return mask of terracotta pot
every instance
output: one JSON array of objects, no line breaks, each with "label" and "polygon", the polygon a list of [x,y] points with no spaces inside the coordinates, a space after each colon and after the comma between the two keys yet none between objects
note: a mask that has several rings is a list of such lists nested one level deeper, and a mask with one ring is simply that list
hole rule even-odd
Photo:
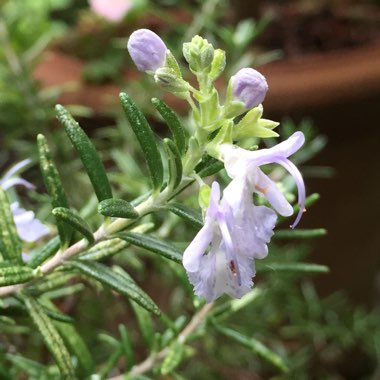
[{"label": "terracotta pot", "polygon": [[[310,110],[321,108],[332,104],[356,101],[380,91],[380,40],[369,45],[352,49],[322,54],[311,54],[294,60],[283,60],[265,65],[259,69],[267,78],[270,88],[265,104],[266,112],[278,115],[286,115],[296,111],[301,111],[306,113]],[[96,85],[87,83],[83,80],[81,75],[84,64],[80,59],[67,55],[58,51],[48,51],[35,72],[36,79],[40,80],[44,87],[66,84],[71,81],[74,85],[72,91],[63,93],[59,102],[85,105],[91,107],[97,112],[102,112],[109,104],[114,104],[120,89],[113,84]],[[135,71],[123,73],[127,79],[136,79]]]},{"label": "terracotta pot", "polygon": [[305,113],[311,110],[319,109],[336,104],[359,101],[380,91],[380,40],[369,45],[345,50],[321,54],[311,54],[292,60],[283,60],[265,65],[259,69],[267,78],[270,90],[265,101],[265,109],[271,113],[287,115],[297,111]]}]

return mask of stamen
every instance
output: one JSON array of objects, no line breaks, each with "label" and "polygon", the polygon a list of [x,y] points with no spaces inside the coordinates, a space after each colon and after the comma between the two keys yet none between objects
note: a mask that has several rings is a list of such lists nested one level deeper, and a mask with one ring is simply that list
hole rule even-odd
[{"label": "stamen", "polygon": [[234,251],[232,239],[226,222],[225,217],[221,212],[217,215],[220,228],[223,238],[224,244],[225,242],[226,254],[228,255],[227,260],[229,260],[229,268],[233,274],[237,278],[237,282],[240,287],[242,285],[240,271],[236,255]]},{"label": "stamen", "polygon": [[255,185],[255,187],[257,190],[265,195],[267,192],[269,188],[270,187],[267,187],[263,188],[257,185]]}]

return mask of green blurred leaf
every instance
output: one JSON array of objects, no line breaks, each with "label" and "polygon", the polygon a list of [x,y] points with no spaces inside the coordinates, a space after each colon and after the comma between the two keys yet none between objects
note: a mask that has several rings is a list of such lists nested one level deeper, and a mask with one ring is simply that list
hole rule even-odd
[{"label": "green blurred leaf", "polygon": [[122,232],[117,234],[118,237],[134,245],[145,249],[158,254],[166,258],[174,261],[178,263],[182,263],[182,252],[177,248],[171,244],[168,243],[152,236],[137,233],[129,232]]},{"label": "green blurred leaf", "polygon": [[[52,320],[64,323],[68,323],[70,324],[74,323],[74,319],[67,315],[62,313],[57,310],[53,310],[45,305],[46,304],[45,300],[40,300],[40,306],[41,306],[44,313]],[[52,304],[49,305],[53,306]]]},{"label": "green blurred leaf", "polygon": [[33,360],[24,357],[20,355],[16,355],[8,353],[6,355],[6,359],[10,361],[14,367],[20,369],[20,370],[25,372],[29,375],[36,379],[38,379],[42,378],[42,374],[44,374],[45,370],[45,366]]},{"label": "green blurred leaf", "polygon": [[200,177],[207,177],[213,175],[217,173],[224,168],[224,163],[215,159],[214,159],[210,161],[204,168],[200,169],[198,173]]},{"label": "green blurred leaf", "polygon": [[102,241],[97,244],[88,250],[80,254],[79,257],[82,260],[94,260],[99,261],[105,258],[116,254],[128,246],[127,242],[121,239],[117,238],[113,238],[108,240]]},{"label": "green blurred leaf", "polygon": [[181,344],[176,340],[169,346],[169,351],[163,362],[161,366],[161,370],[160,371],[162,375],[166,375],[170,374],[173,370],[175,370],[180,363],[183,357],[184,351],[184,346]]},{"label": "green blurred leaf", "polygon": [[255,301],[262,293],[261,289],[256,287],[249,292],[245,294],[242,298],[238,299],[231,299],[224,303],[218,305],[211,310],[210,316],[218,318],[218,322],[221,318],[223,319],[228,317],[249,305],[251,303]]},{"label": "green blurred leaf", "polygon": [[172,212],[185,220],[198,229],[202,228],[203,226],[203,222],[201,214],[199,211],[182,204],[174,202],[170,202],[172,203],[167,204],[166,209],[170,210]]},{"label": "green blurred leaf", "polygon": [[[54,322],[54,323],[71,353],[75,355],[78,361],[78,369],[77,367],[78,376],[80,379],[92,374],[95,366],[90,353],[84,341],[78,333],[73,325],[57,321]],[[51,301],[44,299],[44,304],[48,305],[50,309],[54,309],[57,313],[57,309]]]},{"label": "green blurred leaf", "polygon": [[276,230],[275,234],[274,234],[273,238],[282,239],[306,239],[323,236],[327,234],[327,230],[323,228],[320,228],[316,229],[292,229]]},{"label": "green blurred leaf", "polygon": [[[41,133],[37,137],[37,141],[39,152],[39,157],[40,167],[46,189],[50,197],[51,203],[53,208],[60,207],[69,207],[65,192],[57,169],[52,159],[50,151],[45,137]],[[72,234],[72,228],[66,224],[58,220],[57,221],[57,225],[60,238],[62,245],[67,245],[70,241]]]},{"label": "green blurred leaf", "polygon": [[73,276],[73,274],[69,274],[58,272],[53,272],[48,275],[43,277],[37,281],[32,284],[28,286],[28,292],[34,296],[38,296],[47,292],[58,289],[65,289],[66,284]]},{"label": "green blurred leaf", "polygon": [[153,104],[157,110],[161,115],[166,122],[172,133],[174,141],[181,156],[186,152],[186,137],[185,130],[177,114],[168,106],[164,102],[157,98],[153,98],[152,101]]},{"label": "green blurred leaf", "polygon": [[128,371],[133,366],[135,362],[134,351],[132,344],[132,342],[127,329],[124,325],[119,325],[119,332],[121,337],[121,341],[120,343],[123,350],[126,362],[126,367]]},{"label": "green blurred leaf", "polygon": [[24,294],[23,294],[22,298],[27,309],[34,323],[40,332],[47,347],[53,356],[63,379],[76,379],[75,372],[72,364],[70,355],[62,339],[51,320],[46,314],[42,306],[34,299]]},{"label": "green blurred leaf", "polygon": [[69,225],[74,229],[81,233],[88,241],[90,243],[94,243],[94,237],[90,227],[86,221],[82,219],[78,213],[70,209],[62,207],[57,207],[52,210],[53,215],[59,220]]},{"label": "green blurred leaf", "polygon": [[271,364],[285,373],[289,371],[289,369],[283,358],[268,348],[261,342],[253,338],[248,337],[236,331],[229,328],[223,327],[219,325],[214,325],[217,331],[236,342],[247,348],[251,350],[261,358]]},{"label": "green blurred leaf", "polygon": [[36,268],[43,263],[50,257],[58,251],[60,244],[60,240],[59,236],[56,236],[44,245],[37,251],[33,253],[32,257],[27,263],[28,266],[32,268]]},{"label": "green blurred leaf", "polygon": [[99,203],[98,208],[99,213],[105,216],[112,217],[124,218],[129,219],[134,219],[139,217],[139,215],[132,205],[128,201],[121,199],[106,199]]},{"label": "green blurred leaf", "polygon": [[168,179],[168,183],[171,188],[174,189],[179,185],[182,179],[182,163],[180,154],[176,146],[172,140],[165,138],[164,141],[164,145],[168,160],[168,170],[169,174]]},{"label": "green blurred leaf", "polygon": [[257,263],[257,272],[261,272],[261,273],[265,272],[280,271],[301,272],[312,273],[329,273],[329,268],[324,265],[296,262],[298,263],[273,263],[269,264]]},{"label": "green blurred leaf", "polygon": [[152,321],[151,316],[147,311],[134,301],[130,301],[131,305],[136,316],[139,327],[144,340],[147,345],[149,349],[151,349],[153,345],[154,335],[154,329]]},{"label": "green blurred leaf", "polygon": [[26,282],[34,278],[34,272],[32,268],[25,266],[16,266],[10,262],[10,265],[5,267],[5,266],[0,267],[0,286],[12,285],[21,283]]},{"label": "green blurred leaf", "polygon": [[161,156],[158,149],[153,132],[145,117],[128,95],[125,93],[121,93],[120,96],[121,104],[133,130],[139,142],[146,159],[150,173],[154,189],[158,191],[161,187],[163,182],[163,168]]},{"label": "green blurred leaf", "polygon": [[23,265],[23,262],[21,254],[22,252],[22,247],[20,239],[17,233],[16,227],[14,221],[13,216],[8,198],[6,193],[0,186],[0,252],[5,261],[6,260],[15,264],[19,264]]},{"label": "green blurred leaf", "polygon": [[103,164],[94,146],[86,134],[76,121],[72,117],[68,111],[62,105],[57,105],[56,108],[57,116],[59,120],[64,127],[67,134],[78,153],[89,177],[97,197],[99,201],[106,199],[112,198],[112,190]]},{"label": "green blurred leaf", "polygon": [[80,271],[82,274],[98,281],[104,285],[133,300],[149,311],[157,315],[160,315],[160,310],[150,297],[144,292],[132,281],[128,281],[126,277],[114,272],[114,271],[106,266],[99,263],[87,261],[73,260],[64,264],[66,267],[73,267]]}]

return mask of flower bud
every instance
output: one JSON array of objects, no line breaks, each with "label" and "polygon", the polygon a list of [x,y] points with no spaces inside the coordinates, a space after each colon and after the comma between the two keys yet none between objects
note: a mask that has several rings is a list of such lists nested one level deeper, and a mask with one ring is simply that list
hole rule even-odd
[{"label": "flower bud", "polygon": [[165,65],[166,53],[168,50],[166,46],[159,36],[153,32],[147,29],[140,29],[134,32],[133,32],[128,41],[128,50],[131,57],[139,71],[150,72],[154,72]]},{"label": "flower bud", "polygon": [[212,45],[205,39],[199,36],[195,36],[190,43],[183,43],[183,54],[186,60],[189,64],[191,70],[195,72],[200,72],[209,69],[214,57],[214,49]]},{"label": "flower bud", "polygon": [[213,80],[217,79],[224,70],[226,65],[226,52],[220,49],[216,49],[214,53],[213,61],[212,61],[209,75],[211,80]]},{"label": "flower bud", "polygon": [[268,89],[268,85],[265,78],[262,74],[255,70],[251,68],[244,68],[239,70],[235,75],[231,77],[233,96],[236,100],[243,102],[246,108],[249,109],[257,106],[262,103],[266,95]]}]

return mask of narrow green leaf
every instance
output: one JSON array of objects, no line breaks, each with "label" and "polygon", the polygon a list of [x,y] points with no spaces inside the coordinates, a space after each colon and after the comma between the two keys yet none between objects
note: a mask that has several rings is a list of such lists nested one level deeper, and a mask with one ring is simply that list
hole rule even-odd
[{"label": "narrow green leaf", "polygon": [[68,136],[79,155],[89,177],[97,197],[99,201],[106,199],[112,198],[112,190],[103,164],[94,146],[86,134],[76,121],[72,117],[68,111],[62,105],[57,105],[56,108],[57,116],[62,125],[63,125]]},{"label": "narrow green leaf", "polygon": [[323,265],[306,263],[302,263],[298,262],[299,263],[276,263],[266,264],[258,263],[257,268],[257,272],[261,272],[261,273],[265,272],[280,271],[297,272],[316,273],[328,273],[329,269],[327,266]]},{"label": "narrow green leaf", "polygon": [[64,265],[73,267],[80,271],[83,274],[98,281],[104,285],[133,300],[149,311],[157,315],[160,315],[160,310],[150,297],[144,292],[133,282],[129,281],[123,276],[113,271],[109,268],[99,263],[87,261],[72,260]]},{"label": "narrow green leaf", "polygon": [[165,138],[164,141],[164,145],[168,160],[169,181],[169,185],[173,190],[179,185],[182,179],[182,163],[180,154],[176,146],[172,140]]},{"label": "narrow green leaf", "polygon": [[23,300],[28,311],[34,323],[40,332],[47,347],[53,356],[63,379],[74,379],[76,378],[70,355],[61,337],[49,317],[47,316],[42,307],[36,300],[24,294],[23,296]]},{"label": "narrow green leaf", "polygon": [[327,234],[327,230],[323,228],[319,228],[317,229],[288,229],[278,230],[276,231],[274,236],[272,237],[279,239],[306,239],[318,237],[323,236]]},{"label": "narrow green leaf", "polygon": [[[13,319],[9,317],[2,315],[0,315],[0,324],[4,324],[13,326],[16,325],[16,321]],[[1,376],[0,378],[1,380]]]},{"label": "narrow green leaf", "polygon": [[185,220],[195,227],[199,229],[203,227],[203,223],[201,213],[197,210],[191,208],[185,205],[179,203],[173,202],[168,204],[167,203],[166,209],[170,210],[172,212]]},{"label": "narrow green leaf", "polygon": [[145,249],[158,254],[166,258],[174,261],[178,263],[182,263],[182,253],[179,249],[174,246],[155,237],[142,234],[130,232],[124,232],[117,234],[118,237],[134,245]]},{"label": "narrow green leaf", "polygon": [[11,362],[14,367],[26,372],[29,375],[36,379],[41,378],[46,369],[43,365],[33,360],[24,357],[19,355],[15,355],[7,353],[6,356],[7,360]]},{"label": "narrow green leaf", "polygon": [[255,287],[249,292],[245,294],[242,298],[238,299],[231,299],[222,304],[220,304],[213,308],[210,314],[211,317],[217,317],[219,322],[222,319],[226,318],[237,312],[256,300],[262,293],[262,289]]},{"label": "narrow green leaf", "polygon": [[126,247],[129,246],[127,242],[121,239],[117,238],[113,238],[108,240],[102,241],[97,244],[90,249],[80,254],[79,257],[82,260],[90,260],[99,261],[103,259],[114,255],[118,253]]},{"label": "narrow green leaf", "polygon": [[[39,152],[39,157],[40,167],[46,189],[50,197],[51,203],[53,208],[60,207],[69,207],[65,192],[57,169],[52,159],[50,151],[45,137],[41,133],[37,137],[37,141]],[[63,245],[67,245],[70,241],[72,235],[72,231],[71,227],[57,220],[57,226],[62,246]]]},{"label": "narrow green leaf", "polygon": [[253,351],[257,355],[283,372],[288,372],[289,369],[283,358],[268,348],[261,342],[253,338],[248,337],[236,331],[219,325],[215,325],[218,332]]},{"label": "narrow green leaf", "polygon": [[123,218],[130,219],[134,219],[139,217],[139,215],[132,205],[128,201],[121,199],[106,199],[99,203],[98,208],[99,213],[105,216]]},{"label": "narrow green leaf", "polygon": [[52,310],[46,307],[41,305],[45,314],[52,320],[64,323],[68,323],[70,324],[74,323],[74,319],[69,316],[57,311]]},{"label": "narrow green leaf", "polygon": [[154,189],[158,191],[161,187],[163,182],[163,169],[162,160],[152,131],[145,117],[128,95],[125,93],[121,93],[120,96],[121,104],[133,130],[139,142],[145,156],[148,165]]},{"label": "narrow green leaf", "polygon": [[32,268],[25,266],[16,266],[12,264],[12,266],[2,267],[0,269],[0,286],[12,285],[26,282],[30,280],[34,277],[34,272]]},{"label": "narrow green leaf", "polygon": [[177,114],[168,106],[164,102],[157,98],[153,98],[152,101],[153,104],[157,110],[161,115],[166,122],[173,136],[174,141],[181,156],[186,152],[186,137],[185,130]]},{"label": "narrow green leaf", "polygon": [[[81,337],[78,333],[73,325],[61,322],[55,321],[54,323],[62,337],[70,352],[75,355],[78,361],[78,369],[77,367],[78,377],[81,379],[86,377],[92,374],[94,370],[94,363],[92,359],[91,355],[85,343]],[[54,309],[55,312],[57,309],[51,301],[44,299],[44,304],[46,303],[50,309]]]},{"label": "narrow green leaf", "polygon": [[47,292],[58,289],[66,289],[65,284],[74,276],[70,272],[69,274],[58,272],[54,272],[46,276],[45,276],[31,285],[28,286],[28,292],[34,296],[38,296]]},{"label": "narrow green leaf", "polygon": [[43,263],[54,254],[58,251],[60,244],[60,240],[59,236],[56,236],[48,242],[39,250],[34,253],[32,257],[27,263],[28,266],[32,268],[36,268]]},{"label": "narrow green leaf", "polygon": [[139,327],[143,338],[149,349],[151,349],[153,345],[154,335],[154,329],[151,317],[149,313],[143,308],[140,305],[133,301],[130,301],[130,303],[136,316]]},{"label": "narrow green leaf", "polygon": [[22,253],[22,248],[20,239],[17,233],[16,227],[14,221],[13,216],[8,198],[6,193],[0,186],[0,252],[5,260],[11,261],[16,264],[23,264],[21,253]]},{"label": "narrow green leaf", "polygon": [[211,163],[199,171],[198,173],[200,177],[207,177],[213,175],[217,173],[224,168],[224,163],[220,161],[216,160],[212,160]]},{"label": "narrow green leaf", "polygon": [[168,375],[174,370],[175,370],[180,363],[183,357],[184,351],[184,345],[180,344],[176,339],[171,345],[169,348],[169,352],[165,358],[161,366],[161,374],[164,375]]},{"label": "narrow green leaf", "polygon": [[118,346],[113,353],[109,356],[107,361],[106,362],[98,372],[99,377],[101,380],[106,379],[108,374],[117,364],[117,363],[122,356],[124,352],[123,348],[120,344]]},{"label": "narrow green leaf", "polygon": [[135,363],[134,350],[132,346],[132,342],[130,337],[128,331],[125,326],[120,324],[119,327],[119,331],[121,338],[121,346],[123,350],[126,362],[126,367],[128,371],[134,364]]},{"label": "narrow green leaf", "polygon": [[85,220],[82,219],[79,214],[70,209],[62,207],[57,207],[52,210],[53,215],[59,220],[63,221],[82,234],[90,243],[94,243],[94,237],[90,227]]}]

